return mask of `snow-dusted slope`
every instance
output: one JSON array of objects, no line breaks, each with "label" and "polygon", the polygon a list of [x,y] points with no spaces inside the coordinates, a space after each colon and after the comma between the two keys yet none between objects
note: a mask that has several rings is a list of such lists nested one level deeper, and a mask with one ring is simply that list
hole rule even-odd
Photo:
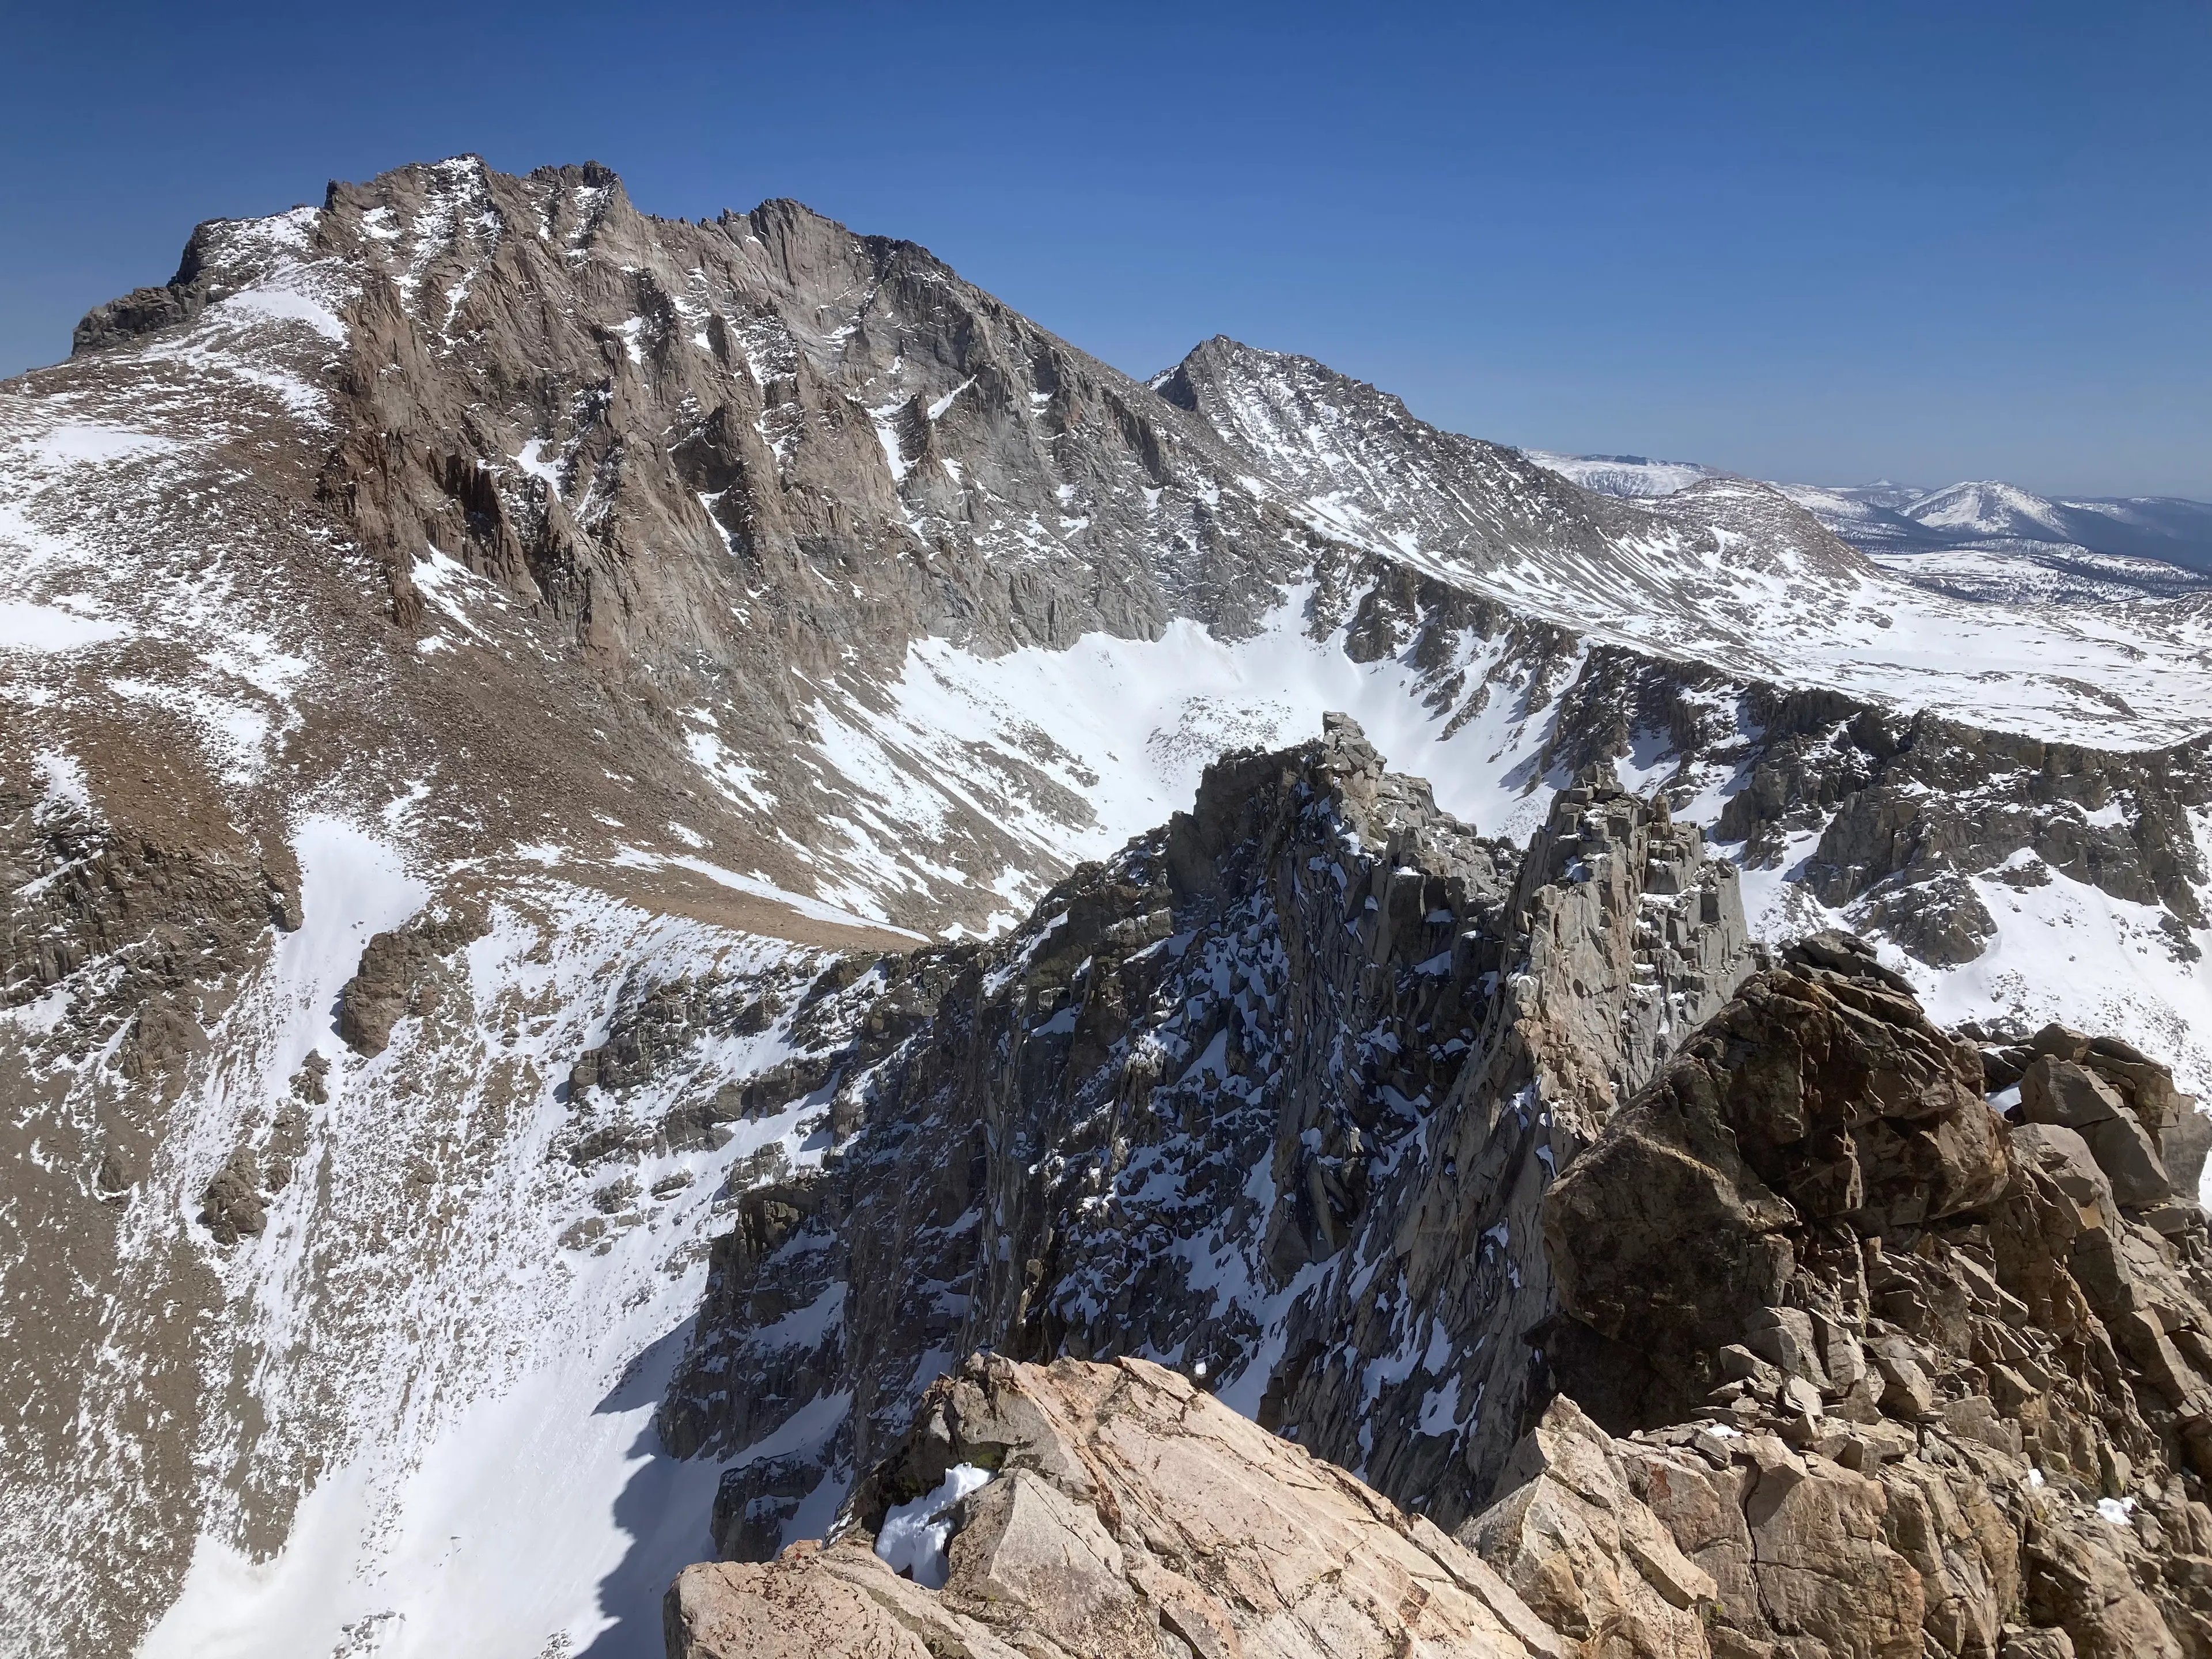
[{"label": "snow-dusted slope", "polygon": [[2027,540],[1996,539],[1911,551],[1886,550],[1870,541],[1870,558],[1895,575],[1918,586],[1966,600],[2061,609],[2087,605],[2134,605],[2148,599],[2188,598],[2212,592],[2212,578],[2160,560],[2095,552],[2080,546]]},{"label": "snow-dusted slope", "polygon": [[[459,993],[435,1022],[405,1022],[390,1048],[365,1060],[331,1038],[325,1008],[355,965],[362,933],[398,920],[421,891],[355,831],[310,824],[302,861],[309,925],[281,944],[212,1036],[231,1063],[195,1094],[167,1150],[135,1212],[149,1233],[188,1227],[205,1168],[227,1159],[312,1052],[329,1063],[307,1133],[313,1148],[270,1204],[265,1230],[220,1258],[221,1298],[253,1410],[204,1423],[194,1461],[226,1477],[211,1489],[180,1591],[140,1650],[149,1656],[543,1651],[657,1652],[657,1589],[696,1554],[714,1472],[659,1453],[648,1426],[679,1329],[702,1285],[702,1242],[732,1164],[771,1148],[799,1164],[820,1156],[792,1109],[751,1123],[721,1147],[661,1150],[637,1164],[624,1185],[596,1178],[566,1154],[591,1129],[561,1098],[573,1056],[595,1039],[618,996],[608,964],[655,976],[710,976],[787,1001],[808,976],[805,953],[638,911],[552,882],[507,888],[461,965]],[[750,1074],[781,1056],[779,1026],[714,1046],[696,1073],[629,1103],[647,1121],[684,1090]]]},{"label": "snow-dusted slope", "polygon": [[1521,452],[1542,466],[1599,494],[1632,499],[1668,495],[1707,477],[1723,476],[1718,470],[1695,463],[1672,462],[1632,455],[1576,455],[1531,448]]},{"label": "snow-dusted slope", "polygon": [[2062,740],[2093,733],[2125,742],[2167,742],[2203,728],[2212,691],[2193,618],[2148,613],[2105,618],[2022,606],[1990,610],[1890,577],[1769,485],[1711,476],[1667,494],[1620,503],[1563,489],[1518,453],[1425,428],[1396,400],[1311,362],[1214,340],[1156,383],[1251,458],[1253,488],[1267,483],[1318,529],[1451,584],[1589,635],[1784,684],[1829,686],[1905,708],[1927,708]]},{"label": "snow-dusted slope", "polygon": [[1951,544],[2009,540],[2083,549],[2112,557],[2150,559],[2170,562],[2201,573],[2212,569],[2212,504],[2179,498],[2050,498],[2000,482],[1961,483],[1920,495],[1898,507],[1899,517]]}]

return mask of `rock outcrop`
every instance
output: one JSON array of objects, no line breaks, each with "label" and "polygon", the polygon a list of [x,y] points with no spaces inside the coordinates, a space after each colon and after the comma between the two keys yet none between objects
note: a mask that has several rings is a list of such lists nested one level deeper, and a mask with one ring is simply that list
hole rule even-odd
[{"label": "rock outcrop", "polygon": [[[993,1659],[1160,1659],[1160,1656],[1287,1659],[1323,1652],[1358,1659],[1435,1651],[1496,1659],[1565,1659],[1568,1650],[1480,1556],[1215,1401],[1177,1373],[1139,1359],[1037,1365],[979,1358],[930,1389],[914,1431],[854,1496],[845,1529],[825,1546],[799,1544],[774,1564],[708,1564],[686,1570],[668,1593],[668,1651],[678,1659],[918,1659],[951,1653]],[[921,1554],[898,1546],[918,1522],[939,1529]]]},{"label": "rock outcrop", "polygon": [[1535,1331],[1548,1397],[1496,1473],[1496,1498],[1451,1534],[1224,1407],[1188,1377],[1138,1359],[1042,1366],[979,1357],[929,1389],[910,1431],[854,1490],[829,1545],[794,1544],[771,1565],[718,1563],[689,1569],[669,1593],[667,1633],[672,1659],[777,1652],[1031,1654],[1524,1652],[1587,1659],[2110,1659],[2212,1652],[2212,1327],[2203,1212],[2173,1191],[2160,1150],[2195,1109],[2154,1063],[2059,1027],[2043,1033],[2018,1104],[1999,1113],[1972,1040],[1935,1028],[1856,939],[1811,938],[1748,980],[1597,1132],[1541,1200],[1544,1251],[1559,1311]]},{"label": "rock outcrop", "polygon": [[716,1535],[729,1554],[766,1559],[902,1433],[923,1387],[958,1356],[984,1346],[1018,1358],[1154,1357],[1446,1527],[1473,1511],[1542,1397],[1521,1332],[1557,1311],[1536,1222],[1543,1190],[1603,1117],[1752,966],[1731,869],[1705,856],[1698,833],[1613,788],[1570,787],[1528,852],[1481,837],[1436,809],[1423,783],[1389,774],[1355,726],[1334,718],[1319,742],[1212,767],[1191,812],[1053,890],[1030,925],[1001,944],[854,969],[822,988],[817,1023],[851,1033],[845,1047],[802,1056],[790,1085],[823,1090],[837,1152],[823,1166],[744,1193],[736,1229],[715,1243],[707,1305],[660,1417],[667,1444],[736,1458],[716,1506]]},{"label": "rock outcrop", "polygon": [[[1710,1650],[1729,1654],[2202,1654],[2211,1641],[2212,1324],[2203,1214],[2159,1164],[2160,1138],[2197,1116],[2160,1069],[2126,1049],[2057,1029],[2043,1034],[2019,1104],[1999,1115],[1972,1041],[1937,1030],[1849,939],[1810,939],[1756,977],[1621,1110],[1546,1199],[1545,1229],[1564,1314],[1540,1336],[1560,1400],[1518,1462],[1538,1479],[1464,1530],[1542,1610],[1653,1627],[1650,1603],[1611,1588],[1643,1559],[1629,1535],[1655,1518],[1715,1587]],[[1596,1505],[1623,1542],[1594,1547],[1555,1517]],[[1548,1517],[1533,1544],[1520,1512]]]},{"label": "rock outcrop", "polygon": [[486,932],[489,924],[481,904],[463,903],[440,907],[399,928],[374,935],[364,948],[356,973],[340,990],[337,1022],[337,1033],[356,1053],[372,1056],[386,1049],[396,1024],[403,1018],[434,1012],[453,975],[447,958]]},{"label": "rock outcrop", "polygon": [[1672,769],[1651,786],[1679,809],[1687,809],[1725,780],[1725,800],[1708,829],[1749,868],[1803,861],[1794,878],[1807,896],[1935,969],[1977,959],[1996,935],[1989,907],[2008,893],[2048,886],[2056,874],[2157,912],[2166,949],[2190,958],[2192,933],[2204,926],[2207,868],[2191,822],[2212,799],[2212,738],[2200,734],[2161,747],[2103,748],[2029,738],[1954,715],[1904,712],[1832,688],[1754,683],[1696,662],[1659,660],[1621,645],[1593,646],[1565,696],[1547,761],[1571,769],[1626,758],[1640,745],[1663,747]]}]

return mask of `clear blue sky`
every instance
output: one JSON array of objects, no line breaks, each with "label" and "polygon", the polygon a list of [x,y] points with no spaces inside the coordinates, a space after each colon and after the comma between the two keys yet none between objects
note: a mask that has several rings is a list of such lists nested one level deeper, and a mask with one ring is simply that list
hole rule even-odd
[{"label": "clear blue sky", "polygon": [[2118,3],[1310,5],[626,4],[66,7],[0,0],[0,374],[59,358],[82,310],[135,284],[165,280],[194,221],[319,200],[325,180],[471,149],[506,169],[594,157],[616,167],[645,210],[691,217],[789,194],[860,229],[909,237],[1079,345],[1134,374],[1155,370],[1211,332],[1309,354],[1400,393],[1425,418],[1509,443],[1697,459],[1785,479],[2006,477],[2050,492],[2212,495],[2212,5]]}]

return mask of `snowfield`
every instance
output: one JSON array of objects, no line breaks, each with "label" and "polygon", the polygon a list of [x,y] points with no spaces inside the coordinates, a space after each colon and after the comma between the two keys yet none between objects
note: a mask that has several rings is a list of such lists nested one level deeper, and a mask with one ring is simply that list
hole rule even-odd
[{"label": "snowfield", "polygon": [[[300,837],[307,926],[283,939],[221,1033],[232,1063],[198,1094],[165,1177],[177,1196],[143,1224],[159,1231],[189,1227],[191,1194],[312,1050],[329,1061],[329,1102],[316,1111],[320,1168],[286,1188],[263,1235],[217,1261],[245,1342],[263,1358],[251,1388],[270,1422],[258,1442],[231,1425],[201,1449],[212,1468],[298,1459],[322,1468],[273,1558],[254,1560],[234,1542],[241,1507],[218,1504],[200,1539],[182,1592],[141,1651],[160,1656],[658,1654],[659,1595],[675,1570],[702,1553],[717,1466],[676,1462],[660,1450],[650,1419],[705,1282],[703,1251],[731,1166],[776,1144],[793,1167],[820,1157],[806,1103],[752,1122],[719,1151],[648,1158],[611,1216],[592,1179],[561,1156],[575,1127],[565,1097],[568,1062],[598,1039],[627,979],[715,974],[782,987],[809,953],[647,915],[548,881],[502,893],[492,931],[466,951],[468,1013],[442,1034],[404,1021],[386,1053],[363,1060],[337,1041],[329,1012],[368,935],[404,922],[428,895],[394,848],[339,822],[311,819]],[[626,1103],[647,1117],[685,1091],[757,1073],[786,1052],[774,1030],[710,1045],[683,1077]],[[601,1242],[579,1249],[562,1236],[596,1219]],[[420,1186],[424,1159],[445,1159],[434,1195]]]}]

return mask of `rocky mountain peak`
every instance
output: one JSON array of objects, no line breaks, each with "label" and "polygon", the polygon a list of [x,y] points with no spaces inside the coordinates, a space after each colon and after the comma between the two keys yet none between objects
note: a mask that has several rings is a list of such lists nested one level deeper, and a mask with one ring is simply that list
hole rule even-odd
[{"label": "rocky mountain peak", "polygon": [[[1367,1583],[1437,1584],[1442,1536],[1492,1515],[1475,1551],[1540,1619],[1515,1639],[1608,1642],[1615,1589],[1655,1652],[1742,1587],[1769,1478],[1860,1516],[1918,1501],[1826,1472],[1903,1446],[1849,1413],[1946,1413],[1916,1455],[1948,1469],[1979,1397],[2028,1434],[2001,1365],[2070,1413],[2048,1443],[2179,1540],[2197,1525],[2146,1389],[2191,1389],[2182,1096],[2206,1082],[2207,677],[2195,611],[1962,601],[1854,555],[1765,485],[1717,477],[1640,503],[1609,499],[1310,361],[1209,341],[1156,391],[1089,357],[905,242],[858,234],[785,200],[697,222],[641,215],[604,167],[506,175],[461,156],[332,188],[321,206],[200,227],[173,281],[94,312],[72,359],[0,387],[0,1301],[3,1395],[1,1625],[44,1650],[357,1652],[386,1641],[559,1652],[634,1640],[667,1577],[710,1547],[752,1559],[823,1534],[985,1346],[1010,1365],[1104,1370],[1244,1420],[1265,1470],[1310,1469],[1416,1551]],[[1711,1151],[1725,1129],[1756,1182],[1693,1174],[1741,1295],[1679,1318],[1774,1370],[1638,1331],[1601,1262],[1553,1249],[1545,1218],[1578,1168]],[[2010,1162],[2121,1218],[1995,1267],[2020,1218],[1945,1162],[1974,1148],[1969,1042]],[[1899,1394],[1785,1368],[1771,1332],[1851,1313],[1855,1260]],[[1636,1516],[1688,1445],[1729,1549],[1681,1566]],[[1570,1466],[1644,1548],[1634,1582],[1550,1565],[1580,1525]],[[1695,1431],[1563,1378],[1607,1342],[1650,1348],[1640,1398],[1729,1414]],[[1969,1260],[2081,1341],[2087,1363],[1952,1314],[1986,1290]],[[1715,1627],[1730,1659],[1814,1638],[1771,1607]],[[1588,1236],[1632,1256],[1633,1181]],[[1036,1510],[1025,1480],[977,1501],[1000,1533]],[[2059,1255],[2138,1384],[2059,1289]],[[2150,1541],[2118,1570],[2189,1572]]]}]

